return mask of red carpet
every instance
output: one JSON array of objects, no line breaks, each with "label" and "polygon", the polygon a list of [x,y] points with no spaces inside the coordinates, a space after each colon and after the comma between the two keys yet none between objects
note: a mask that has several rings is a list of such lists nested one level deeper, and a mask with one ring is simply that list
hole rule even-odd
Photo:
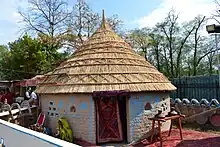
[{"label": "red carpet", "polygon": [[[167,140],[163,142],[163,147],[220,147],[220,134],[209,133],[196,131],[190,130],[183,130],[183,140],[180,140],[179,130],[177,129],[173,129],[170,137],[168,137],[167,136],[168,134],[168,132],[163,133],[162,136],[168,139]],[[134,147],[142,147],[146,146],[151,147],[158,147],[160,146],[160,142],[158,140],[151,144],[149,143],[147,139],[146,139],[141,142],[141,143],[134,145]]]}]

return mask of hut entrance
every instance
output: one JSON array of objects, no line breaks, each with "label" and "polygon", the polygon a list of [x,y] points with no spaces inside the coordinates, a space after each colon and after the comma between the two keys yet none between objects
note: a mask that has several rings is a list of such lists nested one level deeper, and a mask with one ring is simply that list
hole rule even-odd
[{"label": "hut entrance", "polygon": [[113,91],[109,92],[105,91],[106,92],[95,92],[93,93],[93,97],[95,101],[96,113],[96,133],[97,143],[119,142],[123,142],[127,141],[127,129],[126,108],[126,99],[129,93],[124,91]]},{"label": "hut entrance", "polygon": [[127,142],[127,106],[126,108],[127,98],[129,96],[125,96],[124,95],[116,97],[118,98],[119,110],[120,117],[121,121],[122,129],[123,138],[123,142]]}]

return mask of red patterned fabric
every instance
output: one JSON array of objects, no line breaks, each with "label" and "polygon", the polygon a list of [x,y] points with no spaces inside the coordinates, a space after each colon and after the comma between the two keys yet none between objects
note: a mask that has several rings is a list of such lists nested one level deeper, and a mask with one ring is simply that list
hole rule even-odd
[{"label": "red patterned fabric", "polygon": [[102,98],[98,97],[100,98],[95,98],[96,103],[97,125],[97,139],[98,143],[101,143],[115,141],[122,141],[123,137],[122,136],[121,122],[120,119],[118,106],[118,102],[116,98],[112,98],[108,97]]}]

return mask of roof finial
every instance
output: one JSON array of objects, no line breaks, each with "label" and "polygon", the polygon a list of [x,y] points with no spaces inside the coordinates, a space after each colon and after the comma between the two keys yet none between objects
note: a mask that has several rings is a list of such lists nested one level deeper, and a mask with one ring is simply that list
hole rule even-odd
[{"label": "roof finial", "polygon": [[101,26],[102,28],[106,28],[106,23],[104,10],[103,8],[102,13],[102,22]]}]

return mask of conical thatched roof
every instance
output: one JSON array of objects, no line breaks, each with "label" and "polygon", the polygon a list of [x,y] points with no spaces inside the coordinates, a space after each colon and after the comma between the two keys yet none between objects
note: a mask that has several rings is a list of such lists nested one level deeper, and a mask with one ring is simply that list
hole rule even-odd
[{"label": "conical thatched roof", "polygon": [[134,52],[130,46],[112,31],[106,22],[103,12],[103,18],[102,23],[99,29],[89,38],[87,42],[82,45],[80,49],[79,49],[73,54],[71,58],[64,62],[57,68],[53,72],[46,75],[46,79],[39,86],[37,90],[38,93],[90,93],[94,91],[128,90],[136,92],[141,91],[170,91],[176,89],[165,76],[161,73],[141,56]]}]

